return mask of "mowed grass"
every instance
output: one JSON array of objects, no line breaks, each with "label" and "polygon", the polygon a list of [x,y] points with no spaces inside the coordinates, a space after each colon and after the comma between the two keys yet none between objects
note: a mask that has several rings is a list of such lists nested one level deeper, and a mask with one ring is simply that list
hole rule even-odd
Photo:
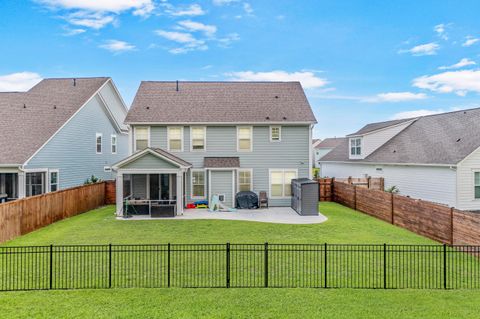
[{"label": "mowed grass", "polygon": [[310,289],[173,289],[131,289],[12,292],[0,294],[0,318],[178,318],[354,318],[436,318],[477,318],[480,310],[480,292],[474,291],[392,290]]},{"label": "mowed grass", "polygon": [[435,244],[431,240],[335,203],[323,203],[319,206],[321,213],[327,216],[328,220],[322,224],[302,225],[292,225],[252,222],[216,220],[119,220],[115,219],[113,206],[106,206],[56,223],[3,244],[8,246],[63,244],[139,244],[176,243],[265,243],[340,243],[363,244],[375,243],[404,244]]}]

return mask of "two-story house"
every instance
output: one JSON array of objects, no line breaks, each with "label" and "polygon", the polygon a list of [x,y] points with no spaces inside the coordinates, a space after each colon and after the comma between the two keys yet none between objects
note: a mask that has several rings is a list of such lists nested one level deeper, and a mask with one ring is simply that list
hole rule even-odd
[{"label": "two-story house", "polygon": [[112,80],[106,76],[97,78],[77,78],[45,79],[26,92],[0,92],[0,202],[7,201],[80,185],[93,175],[102,179],[113,179],[111,165],[128,155],[128,128],[123,122],[128,111]]},{"label": "two-story house", "polygon": [[320,159],[322,176],[344,178],[349,176],[360,177],[366,175],[374,177],[384,177],[386,188],[395,186],[400,190],[400,194],[444,204],[464,210],[480,210],[480,108],[476,108],[414,118],[368,124],[355,133],[349,135],[335,148]]},{"label": "two-story house", "polygon": [[235,206],[235,194],[240,191],[266,191],[269,196],[270,206],[290,206],[290,183],[293,178],[311,177],[312,156],[311,141],[312,129],[316,121],[300,82],[159,82],[148,81],[141,83],[125,122],[130,128],[130,139],[131,155],[114,166],[117,176],[117,214],[122,215],[125,198],[133,199],[135,204],[144,203],[144,214],[161,207],[173,214],[181,213],[187,204],[199,200],[208,200],[216,193],[226,206]]}]

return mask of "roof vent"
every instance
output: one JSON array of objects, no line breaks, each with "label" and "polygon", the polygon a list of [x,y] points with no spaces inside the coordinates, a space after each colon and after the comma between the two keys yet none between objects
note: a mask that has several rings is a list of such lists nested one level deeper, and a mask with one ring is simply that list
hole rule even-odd
[{"label": "roof vent", "polygon": [[178,93],[179,89],[179,82],[177,79],[176,84],[176,90]]},{"label": "roof vent", "polygon": [[73,85],[75,88],[76,84],[76,78],[73,78]]},{"label": "roof vent", "polygon": [[277,95],[276,94],[275,99],[278,99],[280,97]]},{"label": "roof vent", "polygon": [[458,142],[462,141],[461,140],[461,138],[459,138],[455,141]]},{"label": "roof vent", "polygon": [[467,114],[467,112],[465,111],[462,113]]},{"label": "roof vent", "polygon": [[283,120],[287,120],[287,116],[286,118],[284,115]]},{"label": "roof vent", "polygon": [[57,109],[57,106],[55,105],[54,104],[53,109]]},{"label": "roof vent", "polygon": [[393,150],[393,153],[396,153],[396,150]]},{"label": "roof vent", "polygon": [[268,116],[264,119],[269,120],[270,120],[270,117]]},{"label": "roof vent", "polygon": [[145,108],[148,110],[151,108],[148,106]]},{"label": "roof vent", "polygon": [[23,108],[26,108],[26,104],[23,104]]}]

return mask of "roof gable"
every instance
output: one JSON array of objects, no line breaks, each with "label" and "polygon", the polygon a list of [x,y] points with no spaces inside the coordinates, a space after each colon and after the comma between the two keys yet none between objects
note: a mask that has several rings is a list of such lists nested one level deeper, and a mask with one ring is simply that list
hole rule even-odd
[{"label": "roof gable", "polygon": [[147,148],[142,151],[135,153],[123,160],[113,165],[114,170],[123,169],[172,169],[187,168],[192,166],[192,164],[164,150],[157,148]]},{"label": "roof gable", "polygon": [[148,82],[141,83],[126,119],[126,123],[293,123],[315,123],[316,121],[307,99],[299,82],[177,82]]}]

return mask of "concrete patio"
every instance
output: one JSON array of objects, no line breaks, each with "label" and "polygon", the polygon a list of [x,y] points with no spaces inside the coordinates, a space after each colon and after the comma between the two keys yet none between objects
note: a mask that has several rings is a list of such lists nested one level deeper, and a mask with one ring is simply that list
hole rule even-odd
[{"label": "concrete patio", "polygon": [[163,220],[167,219],[182,220],[207,219],[228,220],[248,221],[269,223],[288,224],[317,224],[325,222],[327,219],[324,215],[320,214],[317,216],[299,216],[294,210],[289,207],[270,207],[272,208],[254,209],[250,210],[246,209],[239,209],[234,212],[211,212],[206,209],[186,209],[183,214],[175,217],[153,218],[147,215],[137,215],[126,219],[122,217],[116,217],[120,220]]}]

